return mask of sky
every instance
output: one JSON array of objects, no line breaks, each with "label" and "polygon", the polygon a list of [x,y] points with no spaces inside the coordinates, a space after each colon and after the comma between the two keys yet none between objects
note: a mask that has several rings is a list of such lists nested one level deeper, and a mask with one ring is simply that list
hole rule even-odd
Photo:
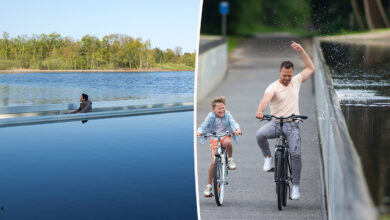
[{"label": "sky", "polygon": [[0,25],[1,38],[3,32],[9,33],[11,38],[24,34],[30,37],[34,34],[49,34],[54,32],[58,33],[63,37],[71,37],[76,40],[87,34],[95,36],[102,40],[103,36],[111,34],[125,34],[135,38],[140,37],[144,40],[150,40],[153,47],[158,47],[164,50],[168,48],[173,49],[177,46],[181,46],[184,52],[195,52],[198,30],[200,3],[201,0],[126,0],[56,0],[15,0],[11,1],[1,2]]}]

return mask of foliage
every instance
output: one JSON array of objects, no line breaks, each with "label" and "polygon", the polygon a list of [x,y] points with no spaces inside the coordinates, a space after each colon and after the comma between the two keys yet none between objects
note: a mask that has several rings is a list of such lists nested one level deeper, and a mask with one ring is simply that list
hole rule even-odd
[{"label": "foliage", "polygon": [[14,69],[18,69],[67,70],[93,70],[116,69],[147,69],[156,67],[156,66],[169,63],[174,64],[181,65],[186,69],[194,69],[195,65],[195,53],[186,53],[182,55],[182,49],[176,46],[175,51],[170,49],[162,50],[158,48],[151,48],[151,42],[148,40],[144,41],[140,38],[133,38],[127,35],[113,34],[105,36],[101,39],[94,36],[88,35],[83,36],[80,40],[74,40],[68,37],[62,37],[56,33],[36,35],[29,37],[25,35],[18,36],[14,38],[10,38],[8,33],[3,33],[3,37],[0,40],[0,70]]},{"label": "foliage", "polygon": [[[345,32],[360,30],[356,16],[353,11],[352,6],[352,0],[250,0],[242,0],[238,1],[232,0],[224,0],[229,2],[230,7],[230,11],[227,17],[227,31],[228,35],[241,36],[248,36],[260,32],[271,32],[278,31],[289,32],[305,36],[322,35],[330,35]],[[201,34],[210,34],[215,35],[221,33],[221,16],[219,13],[219,4],[221,0],[204,0],[203,3],[201,27]],[[355,1],[357,8],[361,15],[359,16],[363,24],[367,28],[363,1]],[[380,0],[388,17],[390,17],[390,1]]]},{"label": "foliage", "polygon": [[[229,0],[230,12],[227,16],[227,20],[228,26],[227,31],[229,35],[235,35],[244,36],[252,34],[260,27],[282,27],[285,29],[297,29],[306,27],[310,21],[311,8],[310,7],[309,0],[294,0],[290,1],[278,0],[269,1],[265,0],[245,0],[237,1]],[[203,3],[201,30],[201,34],[221,34],[221,16],[218,10],[220,0],[205,0]]]}]

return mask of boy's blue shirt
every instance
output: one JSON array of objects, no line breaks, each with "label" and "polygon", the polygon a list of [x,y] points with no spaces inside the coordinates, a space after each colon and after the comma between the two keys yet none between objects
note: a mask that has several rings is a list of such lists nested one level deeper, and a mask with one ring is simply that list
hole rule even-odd
[{"label": "boy's blue shirt", "polygon": [[[215,120],[217,116],[216,116],[214,112],[210,112],[207,116],[204,121],[200,126],[197,131],[203,134],[211,133],[215,132]],[[227,128],[229,132],[234,132],[237,130],[235,129],[240,129],[239,125],[234,119],[228,110],[227,112],[226,110],[224,117],[221,118],[222,123],[224,124],[225,128]],[[232,137],[235,142],[239,142],[239,137],[234,135]],[[205,138],[201,136],[201,142],[203,143],[205,142]]]}]

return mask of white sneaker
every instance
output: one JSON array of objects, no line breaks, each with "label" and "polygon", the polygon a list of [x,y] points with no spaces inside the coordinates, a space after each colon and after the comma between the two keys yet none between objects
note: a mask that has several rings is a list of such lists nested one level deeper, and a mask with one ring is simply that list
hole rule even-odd
[{"label": "white sneaker", "polygon": [[205,191],[203,193],[205,197],[212,197],[212,185],[210,184],[209,183],[206,187]]},{"label": "white sneaker", "polygon": [[272,172],[274,167],[273,160],[273,158],[268,156],[264,157],[264,160],[263,171],[268,172]]},{"label": "white sneaker", "polygon": [[291,199],[294,200],[298,200],[300,198],[299,185],[293,185],[291,195]]},{"label": "white sneaker", "polygon": [[228,158],[228,168],[231,170],[235,170],[236,168],[236,164],[233,158]]}]

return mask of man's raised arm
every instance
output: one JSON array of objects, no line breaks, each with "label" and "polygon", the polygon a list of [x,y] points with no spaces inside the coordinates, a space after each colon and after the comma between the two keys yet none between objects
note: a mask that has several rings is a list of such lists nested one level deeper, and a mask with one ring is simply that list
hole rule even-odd
[{"label": "man's raised arm", "polygon": [[293,41],[291,41],[291,47],[296,51],[300,53],[302,57],[304,62],[305,68],[301,73],[302,78],[302,82],[305,82],[313,73],[315,69],[314,65],[309,57],[301,45]]}]

